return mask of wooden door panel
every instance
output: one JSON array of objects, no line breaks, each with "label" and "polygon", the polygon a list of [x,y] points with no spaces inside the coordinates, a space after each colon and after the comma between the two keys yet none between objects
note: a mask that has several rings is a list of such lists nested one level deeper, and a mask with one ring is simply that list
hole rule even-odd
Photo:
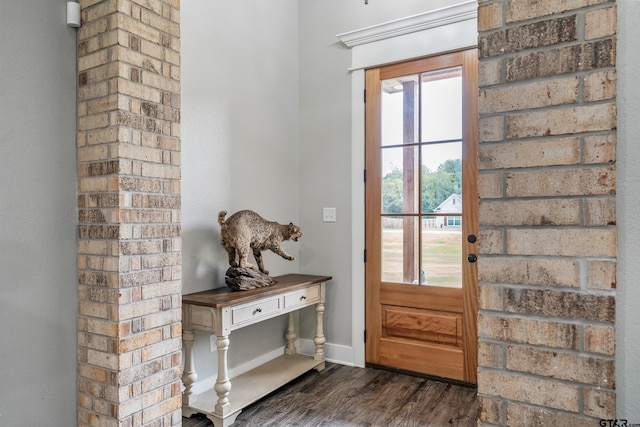
[{"label": "wooden door panel", "polygon": [[379,364],[394,367],[398,367],[398,360],[402,361],[402,369],[440,377],[465,381],[463,366],[463,353],[461,347],[437,345],[399,338],[381,338],[379,345],[379,354],[380,352]]},{"label": "wooden door panel", "polygon": [[380,300],[390,305],[403,306],[435,310],[447,311],[463,313],[462,289],[421,286],[381,282],[379,288],[380,296]]},{"label": "wooden door panel", "polygon": [[382,319],[383,337],[390,337],[414,339],[437,344],[444,344],[457,346],[461,346],[462,330],[462,315],[451,313],[402,307],[382,305]]}]

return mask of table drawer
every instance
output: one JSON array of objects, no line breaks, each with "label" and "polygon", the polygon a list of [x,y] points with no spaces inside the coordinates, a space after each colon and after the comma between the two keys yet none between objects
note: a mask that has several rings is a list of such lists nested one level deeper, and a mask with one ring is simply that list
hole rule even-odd
[{"label": "table drawer", "polygon": [[320,285],[316,285],[311,287],[287,293],[284,294],[284,308],[287,309],[294,307],[314,304],[320,301]]},{"label": "table drawer", "polygon": [[231,326],[237,326],[246,323],[252,323],[259,320],[271,317],[281,311],[280,297],[277,296],[254,302],[236,306],[231,308]]}]

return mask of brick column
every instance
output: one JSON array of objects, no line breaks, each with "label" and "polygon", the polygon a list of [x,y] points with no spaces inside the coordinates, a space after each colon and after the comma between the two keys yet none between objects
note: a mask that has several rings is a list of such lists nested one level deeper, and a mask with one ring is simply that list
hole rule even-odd
[{"label": "brick column", "polygon": [[600,418],[615,419],[615,397],[614,334],[616,270],[615,181],[616,113],[616,73],[615,66],[616,6],[607,0],[480,0],[478,9],[480,112],[479,183],[480,192],[479,323],[479,425],[540,426],[548,425],[595,426]]},{"label": "brick column", "polygon": [[172,426],[181,424],[181,238],[180,213],[180,55],[179,0],[81,0],[82,26],[78,32],[78,127],[77,142],[79,230],[78,259],[78,426]]}]

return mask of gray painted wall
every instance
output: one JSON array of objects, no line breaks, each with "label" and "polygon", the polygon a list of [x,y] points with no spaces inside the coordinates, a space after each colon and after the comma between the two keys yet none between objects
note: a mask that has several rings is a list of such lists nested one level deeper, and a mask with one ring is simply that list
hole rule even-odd
[{"label": "gray painted wall", "polygon": [[0,1],[0,160],[0,291],[0,427],[15,427],[31,425],[71,426],[76,424],[76,316],[77,308],[76,285],[76,151],[75,30],[66,27],[66,0],[61,0]]},{"label": "gray painted wall", "polygon": [[[182,188],[183,252],[183,292],[187,293],[224,286],[224,274],[228,266],[226,253],[220,244],[220,230],[217,220],[218,211],[227,210],[230,214],[242,209],[252,209],[267,219],[284,223],[299,223],[298,72],[298,4],[287,0],[215,2],[208,0],[189,0],[181,3],[182,87]],[[232,368],[285,345],[286,319],[282,317],[234,332],[229,352],[229,363]],[[209,340],[206,334],[198,334],[195,349],[196,367],[201,380],[215,375],[216,353],[209,353]],[[264,256],[265,265],[272,275],[299,272],[298,260],[287,261],[267,251]],[[281,245],[289,255],[298,256],[299,243],[286,242]]]},{"label": "gray painted wall", "polygon": [[618,257],[617,304],[616,335],[617,346],[616,355],[616,381],[618,418],[627,418],[630,423],[640,423],[640,324],[638,313],[640,306],[640,264],[636,258],[640,251],[640,167],[640,145],[637,140],[640,133],[640,87],[637,82],[640,71],[640,59],[637,54],[640,43],[640,30],[637,25],[640,20],[640,3],[636,0],[618,0],[618,53],[617,57],[618,83],[618,96],[617,196],[616,200],[619,243]]},{"label": "gray painted wall", "polygon": [[[352,265],[352,244],[360,245],[364,251],[364,242],[351,242],[352,227],[364,227],[364,224],[351,224],[351,77],[348,70],[351,66],[351,51],[339,42],[335,35],[458,3],[452,0],[387,2],[373,0],[367,5],[362,1],[325,0],[300,2],[300,188],[300,215],[305,238],[301,243],[300,269],[305,273],[324,273],[332,275],[334,279],[327,289],[326,319],[325,323],[327,339],[332,344],[350,347],[352,338],[351,320],[352,302],[351,276],[353,268],[364,268],[364,264]],[[322,207],[337,207],[337,223],[322,223]],[[308,316],[303,319],[303,328],[307,337],[311,334],[313,319]]]}]

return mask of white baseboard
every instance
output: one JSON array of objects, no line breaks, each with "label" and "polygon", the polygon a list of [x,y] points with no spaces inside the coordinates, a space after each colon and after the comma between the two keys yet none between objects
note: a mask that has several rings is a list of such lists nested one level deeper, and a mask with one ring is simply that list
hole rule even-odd
[{"label": "white baseboard", "polygon": [[[354,359],[354,351],[352,347],[337,344],[325,343],[324,347],[326,360],[330,362],[348,366],[355,366]],[[315,354],[315,345],[312,339],[299,339],[298,352],[302,354],[311,355]]]}]

